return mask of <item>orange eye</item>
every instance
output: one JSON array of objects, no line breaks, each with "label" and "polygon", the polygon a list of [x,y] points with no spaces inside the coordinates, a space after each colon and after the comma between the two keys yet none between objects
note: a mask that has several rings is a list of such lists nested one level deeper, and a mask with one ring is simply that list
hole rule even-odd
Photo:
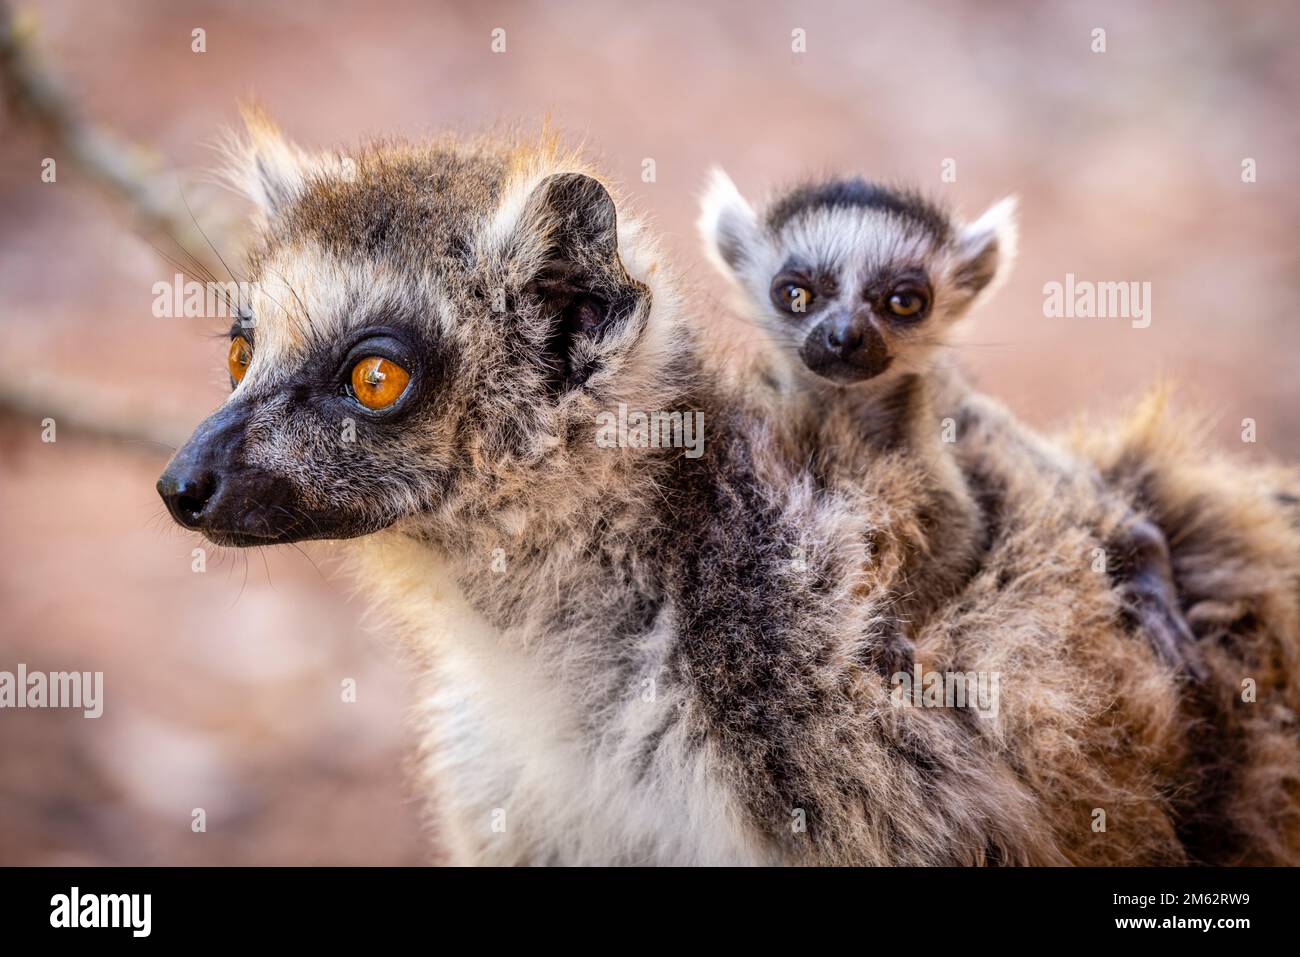
[{"label": "orange eye", "polygon": [[778,307],[787,312],[794,313],[802,313],[807,312],[815,297],[811,290],[796,282],[787,282],[779,283],[773,290],[773,297]]},{"label": "orange eye", "polygon": [[896,316],[903,318],[917,317],[928,305],[928,297],[923,291],[906,289],[901,289],[893,292],[888,299],[888,309]]},{"label": "orange eye", "polygon": [[253,353],[251,344],[242,336],[237,336],[231,341],[227,359],[229,373],[236,386],[244,377],[252,358]]},{"label": "orange eye", "polygon": [[369,356],[359,361],[352,369],[351,382],[353,393],[361,404],[370,410],[382,410],[394,404],[404,392],[410,380],[410,375],[406,370],[387,359],[377,356]]}]

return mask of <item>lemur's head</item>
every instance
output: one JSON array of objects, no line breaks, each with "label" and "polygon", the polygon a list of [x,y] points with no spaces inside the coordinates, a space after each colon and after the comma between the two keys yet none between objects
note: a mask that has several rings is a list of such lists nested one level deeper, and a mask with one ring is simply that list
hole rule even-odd
[{"label": "lemur's head", "polygon": [[452,514],[461,509],[518,507],[520,494],[592,446],[594,412],[660,380],[673,331],[671,296],[651,294],[659,274],[635,222],[621,221],[607,188],[551,145],[523,147],[443,141],[417,145],[373,144],[351,157],[308,155],[285,141],[270,122],[253,113],[234,151],[234,177],[259,206],[260,242],[250,260],[251,295],[231,327],[228,361],[232,392],[172,459],[157,486],[175,520],[220,544],[247,545],[363,535],[415,515]]},{"label": "lemur's head", "polygon": [[1014,200],[1002,200],[971,224],[960,224],[935,205],[910,192],[891,189],[857,178],[820,181],[778,195],[756,212],[722,170],[715,170],[704,201],[699,224],[709,258],[739,284],[760,324],[778,344],[800,359],[790,364],[841,385],[871,380],[887,372],[921,372],[931,351],[943,343],[949,326],[1005,273],[1015,251]]}]

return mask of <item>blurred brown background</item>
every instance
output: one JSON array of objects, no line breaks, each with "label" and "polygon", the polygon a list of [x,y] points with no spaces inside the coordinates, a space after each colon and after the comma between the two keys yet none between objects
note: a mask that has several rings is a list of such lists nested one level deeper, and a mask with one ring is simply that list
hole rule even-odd
[{"label": "blurred brown background", "polygon": [[[309,146],[345,146],[368,134],[552,122],[587,147],[651,217],[706,304],[721,291],[700,261],[693,229],[696,198],[709,164],[719,161],[751,195],[810,170],[851,170],[912,182],[974,214],[1008,191],[1022,196],[1022,255],[1009,284],[969,325],[968,364],[981,384],[1032,422],[1050,427],[1078,412],[1114,413],[1160,375],[1182,384],[1181,400],[1216,414],[1216,440],[1233,455],[1300,460],[1300,326],[1293,315],[1300,284],[1300,182],[1296,178],[1300,10],[1292,4],[789,3],[769,4],[554,2],[531,4],[159,2],[41,2],[15,5],[37,16],[40,49],[87,117],[156,152],[163,165],[183,171],[187,198],[228,259],[238,255],[239,201],[204,181],[217,159],[207,147],[247,95],[260,96],[292,137]],[[39,178],[48,145],[8,115],[0,143],[0,330],[9,408],[0,421],[0,670],[103,670],[106,710],[97,722],[66,711],[0,711],[0,863],[422,863],[433,858],[402,770],[408,690],[394,650],[365,626],[365,599],[330,568],[327,546],[212,555],[205,575],[190,571],[196,538],[173,529],[152,489],[168,450],[75,427],[76,419],[124,419],[143,435],[178,439],[225,395],[223,322],[151,317],[152,284],[175,273],[69,161],[50,185]],[[1152,282],[1152,327],[1135,331],[1126,320],[1042,318],[1043,284],[1070,273],[1084,279]],[[78,412],[44,445],[39,424],[46,408]],[[1238,441],[1242,417],[1257,419],[1258,445]],[[340,701],[340,681],[357,679],[357,703]],[[207,810],[207,833],[191,833],[191,810]],[[193,28],[206,29],[207,53],[190,52]],[[1258,183],[1242,183],[1241,161],[1257,161]],[[491,53],[491,31],[506,29],[506,53]],[[806,30],[807,53],[791,52],[793,29]],[[957,182],[940,181],[944,159],[956,159]],[[1096,27],[1106,29],[1107,52],[1090,51]],[[643,159],[655,159],[657,181],[641,181]],[[719,317],[719,336],[744,330]]]}]

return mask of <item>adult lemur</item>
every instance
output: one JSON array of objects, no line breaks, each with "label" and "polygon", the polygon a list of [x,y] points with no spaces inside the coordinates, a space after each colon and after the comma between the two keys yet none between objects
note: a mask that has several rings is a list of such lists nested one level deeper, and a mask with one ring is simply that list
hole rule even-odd
[{"label": "adult lemur", "polygon": [[[366,147],[346,167],[290,148],[264,120],[254,119],[239,158],[244,184],[263,208],[262,239],[253,258],[253,329],[232,328],[232,394],[174,458],[158,484],[176,519],[220,543],[239,545],[349,537],[360,568],[420,659],[425,777],[452,860],[482,862],[697,862],[1030,863],[1186,860],[1178,828],[1210,800],[1174,673],[1118,622],[1120,600],[1105,577],[1080,568],[1096,535],[1073,519],[1077,503],[1008,468],[988,554],[915,642],[930,667],[1001,673],[998,713],[897,705],[883,673],[895,610],[869,559],[905,507],[821,487],[806,463],[792,460],[696,345],[695,327],[708,319],[683,299],[650,239],[587,168],[550,145],[443,142]],[[594,442],[597,415],[622,403],[633,409],[705,412],[705,455],[633,441],[612,449]],[[1289,799],[1291,763],[1263,798],[1231,792],[1238,811],[1258,817]],[[1296,844],[1275,839],[1278,860]],[[1232,842],[1223,858],[1254,849]]]}]

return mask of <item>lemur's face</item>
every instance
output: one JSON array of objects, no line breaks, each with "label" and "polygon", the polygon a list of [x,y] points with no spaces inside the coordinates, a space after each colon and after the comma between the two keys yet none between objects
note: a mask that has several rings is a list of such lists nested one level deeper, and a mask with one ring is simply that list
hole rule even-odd
[{"label": "lemur's face", "polygon": [[462,148],[369,151],[347,172],[294,152],[268,127],[254,126],[248,188],[264,206],[263,247],[251,260],[252,293],[244,320],[232,324],[227,362],[233,389],[228,400],[202,424],[169,465],[157,486],[175,519],[220,544],[240,546],[363,535],[415,515],[486,501],[522,482],[568,439],[575,407],[599,390],[647,317],[649,293],[627,275],[618,256],[614,204],[600,183],[582,174],[529,175],[506,155]]},{"label": "lemur's face", "polygon": [[859,383],[892,372],[922,372],[932,351],[943,343],[948,328],[992,282],[1013,245],[1009,204],[999,205],[971,226],[962,228],[936,207],[913,194],[888,189],[857,179],[828,181],[787,192],[757,214],[719,170],[706,199],[701,224],[712,258],[737,280],[749,300],[754,316],[796,365],[836,384]]}]

